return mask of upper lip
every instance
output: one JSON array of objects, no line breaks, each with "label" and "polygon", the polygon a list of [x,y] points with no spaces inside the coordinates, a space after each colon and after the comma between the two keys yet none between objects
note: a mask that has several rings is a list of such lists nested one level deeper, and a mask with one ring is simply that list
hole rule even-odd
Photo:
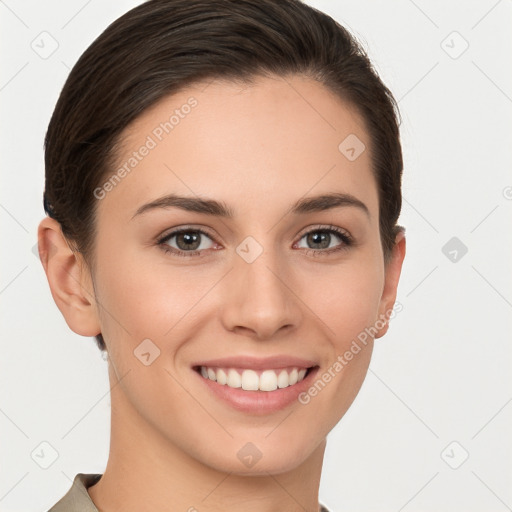
[{"label": "upper lip", "polygon": [[278,355],[264,358],[251,356],[234,356],[209,360],[200,361],[192,365],[195,367],[202,367],[200,366],[211,367],[238,368],[257,370],[276,369],[291,367],[308,368],[318,365],[314,361],[286,355]]}]

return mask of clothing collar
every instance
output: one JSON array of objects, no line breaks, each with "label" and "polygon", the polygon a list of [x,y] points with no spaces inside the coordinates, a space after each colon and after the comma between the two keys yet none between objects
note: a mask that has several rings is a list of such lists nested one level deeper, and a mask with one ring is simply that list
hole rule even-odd
[{"label": "clothing collar", "polygon": [[47,512],[99,512],[87,491],[87,488],[98,482],[102,475],[103,474],[92,474],[78,473],[75,477],[72,485],[68,492]]}]

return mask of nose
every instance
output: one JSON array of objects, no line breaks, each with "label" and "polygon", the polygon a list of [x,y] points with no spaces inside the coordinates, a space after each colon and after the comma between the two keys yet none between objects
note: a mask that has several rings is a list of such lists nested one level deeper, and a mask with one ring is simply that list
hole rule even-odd
[{"label": "nose", "polygon": [[226,299],[223,303],[221,311],[221,319],[224,326],[229,331],[248,336],[260,340],[267,340],[294,329],[300,325],[303,315],[300,306],[300,300],[293,291],[293,279],[290,271],[285,271],[283,267],[278,265],[275,258],[271,258],[264,253],[252,263],[248,263],[235,255],[234,267],[228,275],[228,279],[224,282]]}]

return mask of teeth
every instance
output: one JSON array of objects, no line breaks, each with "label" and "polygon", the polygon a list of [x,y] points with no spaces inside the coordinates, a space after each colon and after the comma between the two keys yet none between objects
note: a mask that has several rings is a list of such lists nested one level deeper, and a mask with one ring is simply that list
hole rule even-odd
[{"label": "teeth", "polygon": [[[272,370],[267,370],[261,373],[259,380],[259,389],[262,391],[272,391],[278,388],[277,383],[278,378],[276,372]],[[284,376],[283,379],[284,382]]]},{"label": "teeth", "polygon": [[252,370],[243,370],[241,382],[242,384],[242,389],[247,390],[258,390],[259,386],[259,378],[256,372]]},{"label": "teeth", "polygon": [[291,386],[303,380],[307,372],[307,368],[290,368],[279,370],[265,370],[259,373],[250,369],[240,370],[238,371],[232,368],[227,369],[206,367],[202,366],[200,370],[201,375],[206,379],[215,381],[221,385],[226,385],[232,388],[240,388],[250,391],[273,391]]},{"label": "teeth", "polygon": [[220,369],[218,369],[216,375],[218,384],[225,385],[227,382],[227,376],[224,370]]},{"label": "teeth", "polygon": [[229,369],[228,371],[226,384],[230,387],[235,388],[240,388],[242,385],[242,381],[240,376],[237,371],[233,369]]},{"label": "teeth", "polygon": [[287,387],[291,385],[290,378],[286,370],[282,370],[277,377],[277,385],[279,388],[283,388]]}]

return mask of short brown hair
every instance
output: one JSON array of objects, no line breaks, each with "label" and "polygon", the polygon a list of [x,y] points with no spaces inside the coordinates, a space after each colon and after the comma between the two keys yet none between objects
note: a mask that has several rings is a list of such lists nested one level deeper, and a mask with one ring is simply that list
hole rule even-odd
[{"label": "short brown hair", "polygon": [[[356,108],[364,120],[371,139],[371,158],[379,196],[379,227],[385,261],[390,257],[397,232],[402,228],[396,224],[401,210],[402,151],[399,135],[399,111],[392,94],[379,77],[364,50],[349,32],[329,16],[297,0],[149,0],[116,20],[89,46],[72,69],[58,99],[45,139],[45,181],[44,206],[46,213],[60,223],[63,233],[88,262],[93,261],[96,200],[93,191],[112,171],[116,147],[125,128],[157,101],[200,80],[218,78],[250,82],[255,76],[299,74],[315,79]],[[100,350],[106,349],[101,333],[96,338]]]}]

